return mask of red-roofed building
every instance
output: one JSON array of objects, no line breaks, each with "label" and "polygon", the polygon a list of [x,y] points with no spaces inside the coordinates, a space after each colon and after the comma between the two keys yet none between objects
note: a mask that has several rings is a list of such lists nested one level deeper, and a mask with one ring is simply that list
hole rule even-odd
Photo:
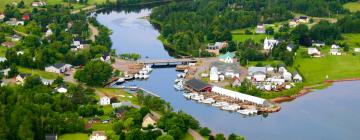
[{"label": "red-roofed building", "polygon": [[29,14],[25,14],[22,16],[22,20],[26,21],[30,20],[30,15]]}]

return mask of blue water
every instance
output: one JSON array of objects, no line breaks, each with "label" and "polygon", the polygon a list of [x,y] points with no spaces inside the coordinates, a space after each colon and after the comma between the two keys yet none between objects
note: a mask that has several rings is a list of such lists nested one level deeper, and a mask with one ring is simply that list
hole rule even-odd
[{"label": "blue water", "polygon": [[[162,68],[153,70],[150,78],[145,81],[134,81],[126,83],[126,85],[131,85],[135,84],[157,94],[170,103],[177,110],[182,110],[196,118],[203,126],[207,126],[216,133],[226,133],[224,134],[236,133],[244,136],[250,140],[266,140],[270,139],[283,140],[302,140],[306,139],[317,140],[337,140],[341,139],[350,140],[355,140],[360,138],[360,91],[360,81],[337,83],[326,89],[313,92],[294,101],[281,104],[282,110],[277,113],[273,113],[266,117],[260,116],[245,118],[236,113],[225,112],[213,107],[187,100],[178,92],[172,87],[177,73],[174,68]],[[111,37],[113,41],[113,48],[117,50],[118,54],[131,52],[136,53],[153,58],[171,58],[164,48],[160,41],[156,40],[160,32],[154,29],[148,21],[140,18],[149,14],[150,10],[145,9],[140,12],[132,12],[128,13],[115,11],[105,14],[99,14],[97,17],[100,23],[112,29],[113,33]]]}]

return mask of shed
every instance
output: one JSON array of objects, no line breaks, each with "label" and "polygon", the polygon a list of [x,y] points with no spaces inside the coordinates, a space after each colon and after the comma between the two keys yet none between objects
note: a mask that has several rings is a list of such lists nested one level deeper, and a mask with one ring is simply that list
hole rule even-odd
[{"label": "shed", "polygon": [[198,92],[211,91],[211,85],[208,84],[200,80],[194,78],[194,79],[189,80],[185,82],[185,85],[189,88],[190,88]]}]

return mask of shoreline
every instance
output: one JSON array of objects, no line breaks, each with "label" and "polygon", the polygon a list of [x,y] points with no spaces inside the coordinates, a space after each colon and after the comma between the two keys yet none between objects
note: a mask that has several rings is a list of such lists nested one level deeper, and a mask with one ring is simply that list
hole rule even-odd
[{"label": "shoreline", "polygon": [[334,83],[344,82],[351,81],[360,81],[360,78],[344,78],[346,79],[330,80],[325,80],[323,83],[315,85],[309,86],[304,87],[303,89],[296,94],[291,96],[286,96],[278,97],[271,99],[269,99],[273,102],[280,104],[280,103],[289,102],[294,100],[307,94],[311,92],[315,89],[319,87],[324,86],[329,87],[325,84],[329,84],[330,85]]}]

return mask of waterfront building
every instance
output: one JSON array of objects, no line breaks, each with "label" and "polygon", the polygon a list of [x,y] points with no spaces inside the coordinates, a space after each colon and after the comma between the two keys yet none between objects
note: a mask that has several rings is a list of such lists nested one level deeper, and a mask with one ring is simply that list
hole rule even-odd
[{"label": "waterfront building", "polygon": [[225,96],[233,98],[239,100],[243,101],[247,101],[260,105],[264,105],[266,104],[266,100],[261,98],[245,94],[233,91],[226,89],[220,87],[214,86],[211,91],[211,92],[219,94]]},{"label": "waterfront building", "polygon": [[219,75],[217,67],[211,67],[210,74],[210,81],[215,81],[215,82],[219,81]]},{"label": "waterfront building", "polygon": [[211,91],[212,86],[200,80],[194,78],[194,79],[189,80],[185,82],[185,86],[188,88],[197,92],[204,92]]}]

